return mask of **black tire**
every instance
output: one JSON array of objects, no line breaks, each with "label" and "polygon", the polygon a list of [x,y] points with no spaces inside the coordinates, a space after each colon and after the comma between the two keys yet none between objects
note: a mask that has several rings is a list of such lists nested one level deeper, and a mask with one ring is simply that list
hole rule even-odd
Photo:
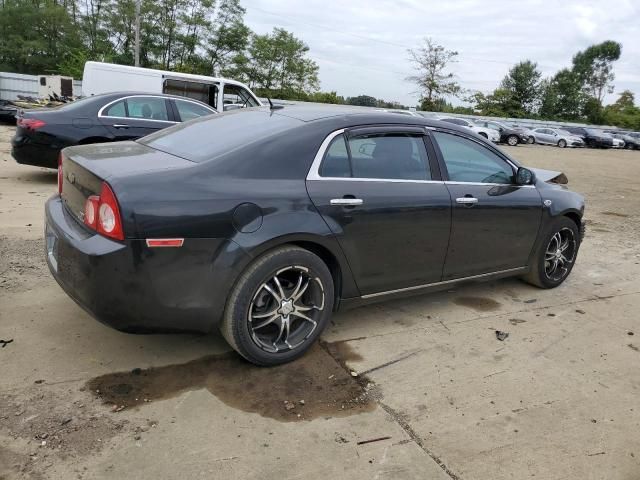
[{"label": "black tire", "polygon": [[536,137],[530,136],[528,139],[527,143],[530,144],[534,144],[536,143],[535,138]]},{"label": "black tire", "polygon": [[506,140],[506,143],[510,146],[516,146],[519,144],[519,140],[518,136],[514,135],[509,135]]},{"label": "black tire", "polygon": [[485,138],[486,139],[488,139],[488,135],[484,132],[479,132],[479,135]]},{"label": "black tire", "polygon": [[558,147],[561,148],[565,148],[567,146],[567,142],[563,139],[560,139],[557,144]]},{"label": "black tire", "polygon": [[[311,346],[321,333],[330,319],[334,301],[334,286],[331,274],[327,266],[318,256],[307,250],[293,246],[283,246],[266,253],[254,261],[243,273],[237,281],[228,299],[220,329],[230,346],[251,363],[262,366],[272,366],[289,362],[303,355]],[[270,294],[266,286],[276,278],[280,278],[282,297],[296,306],[293,298],[298,290],[294,289],[295,279],[299,273],[302,280],[306,268],[308,276],[308,284],[299,302],[307,301],[306,307],[313,305],[305,314],[311,316],[316,324],[297,317],[297,307],[290,312],[286,311],[287,336],[284,347],[279,350],[277,344],[282,336],[277,337],[273,343],[275,351],[268,351],[268,330],[264,339],[260,336],[264,330],[273,329],[273,337],[279,331],[281,336],[284,329],[282,310],[285,304],[278,301],[275,295]],[[255,316],[270,318],[275,310],[277,319],[264,327],[255,326],[254,310],[259,299],[269,313]],[[283,275],[295,275],[288,284]],[[294,347],[287,343],[290,338],[294,339]],[[289,336],[289,325],[293,333]],[[300,331],[296,333],[295,324]],[[311,329],[308,333],[303,329]],[[272,283],[270,288],[277,284]]]},{"label": "black tire", "polygon": [[[563,283],[569,275],[575,263],[580,244],[580,237],[579,228],[573,220],[567,217],[558,217],[550,224],[532,259],[532,264],[529,273],[523,277],[526,282],[541,288],[547,289],[556,287]],[[553,238],[557,235],[571,235],[569,242],[571,250],[567,249],[566,263],[556,271],[558,275],[549,274],[552,264],[556,258],[547,263],[548,250],[553,248]],[[556,261],[557,266],[561,264]],[[560,242],[557,247],[560,248]]]}]

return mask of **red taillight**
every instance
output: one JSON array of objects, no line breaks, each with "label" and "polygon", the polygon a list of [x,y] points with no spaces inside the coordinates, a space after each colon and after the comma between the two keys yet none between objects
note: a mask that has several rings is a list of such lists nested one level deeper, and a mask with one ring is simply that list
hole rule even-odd
[{"label": "red taillight", "polygon": [[31,130],[35,130],[40,128],[46,125],[46,122],[38,119],[32,118],[19,118],[17,121],[17,126],[25,128]]},{"label": "red taillight", "polygon": [[97,220],[97,232],[117,240],[124,240],[124,236],[123,231],[119,208],[115,195],[109,185],[105,182],[103,182],[99,200]]},{"label": "red taillight", "polygon": [[84,207],[84,224],[103,235],[118,240],[124,240],[124,236],[123,231],[119,208],[115,195],[108,183],[103,181],[100,195],[91,195],[86,199]]},{"label": "red taillight", "polygon": [[100,197],[94,195],[90,195],[87,199],[85,203],[84,210],[84,223],[88,226],[97,231],[98,219],[99,205],[100,201]]},{"label": "red taillight", "polygon": [[63,187],[63,156],[61,152],[58,157],[58,172],[57,176],[58,184],[58,189],[59,195],[62,195]]}]

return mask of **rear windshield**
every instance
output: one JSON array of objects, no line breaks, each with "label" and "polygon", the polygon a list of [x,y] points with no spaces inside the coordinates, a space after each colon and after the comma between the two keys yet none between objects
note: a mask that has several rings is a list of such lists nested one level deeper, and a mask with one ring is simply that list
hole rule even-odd
[{"label": "rear windshield", "polygon": [[298,120],[271,113],[262,109],[256,110],[243,109],[213,116],[206,116],[168,128],[142,138],[138,142],[158,150],[198,163],[209,160],[255,142],[260,141],[272,136],[286,131],[302,123]]}]

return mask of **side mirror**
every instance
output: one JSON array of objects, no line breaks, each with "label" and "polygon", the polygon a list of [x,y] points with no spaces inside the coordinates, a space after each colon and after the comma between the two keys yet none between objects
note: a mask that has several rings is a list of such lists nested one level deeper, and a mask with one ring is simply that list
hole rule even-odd
[{"label": "side mirror", "polygon": [[243,108],[242,105],[238,104],[227,104],[223,106],[223,111],[230,111],[237,110]]},{"label": "side mirror", "polygon": [[515,183],[518,185],[533,185],[535,182],[535,176],[534,172],[524,167],[519,167],[516,174]]}]

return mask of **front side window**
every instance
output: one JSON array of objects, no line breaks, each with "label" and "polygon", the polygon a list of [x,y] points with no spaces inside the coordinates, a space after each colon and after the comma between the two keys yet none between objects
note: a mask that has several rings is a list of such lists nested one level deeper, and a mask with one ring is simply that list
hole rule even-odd
[{"label": "front side window", "polygon": [[131,97],[126,100],[129,118],[145,119],[152,120],[169,121],[165,99],[158,97]]},{"label": "front side window", "polygon": [[367,179],[411,180],[431,180],[431,175],[427,155],[423,140],[420,135],[398,134],[399,133],[387,134],[375,134],[352,137],[345,141],[345,135],[340,135],[335,138],[327,150],[320,169],[319,174],[324,177],[349,177]]},{"label": "front side window", "polygon": [[440,132],[432,132],[439,147],[449,175],[449,180],[457,182],[510,184],[513,183],[513,170],[507,162],[483,146],[475,142],[459,136]]},{"label": "front side window", "polygon": [[201,116],[208,115],[214,113],[209,109],[202,105],[192,102],[179,100],[175,100],[175,104],[179,115],[182,122],[187,121]]}]

